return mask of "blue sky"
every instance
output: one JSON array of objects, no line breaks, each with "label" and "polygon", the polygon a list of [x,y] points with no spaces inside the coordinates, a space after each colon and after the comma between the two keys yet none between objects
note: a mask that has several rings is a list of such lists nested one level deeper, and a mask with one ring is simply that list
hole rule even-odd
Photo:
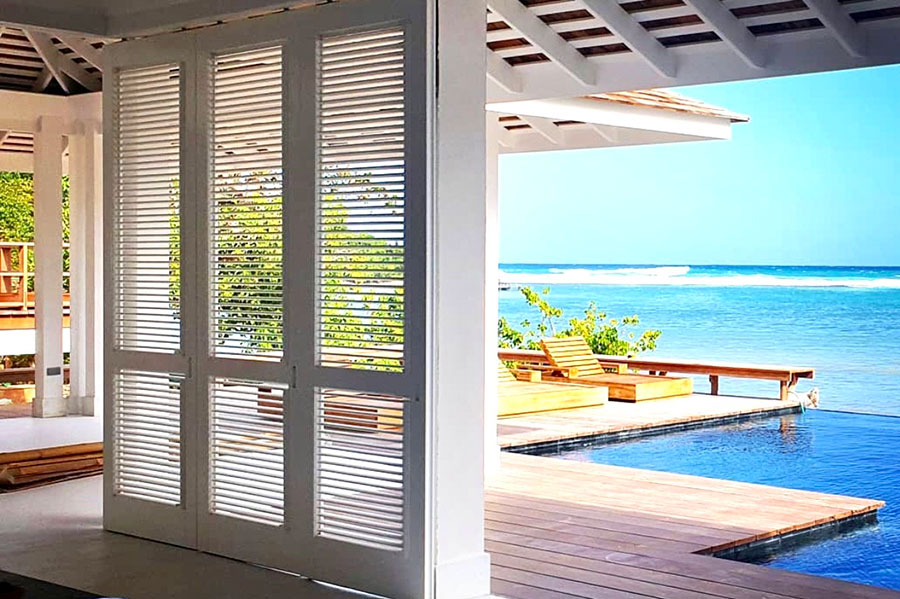
[{"label": "blue sky", "polygon": [[752,116],[750,123],[734,125],[732,140],[609,149],[500,156],[501,262],[676,264],[900,265],[900,66],[685,88],[676,91]]}]

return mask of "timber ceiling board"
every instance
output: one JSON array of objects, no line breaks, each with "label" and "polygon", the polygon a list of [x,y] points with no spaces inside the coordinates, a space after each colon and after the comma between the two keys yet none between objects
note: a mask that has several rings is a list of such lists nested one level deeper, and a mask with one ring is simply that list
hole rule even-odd
[{"label": "timber ceiling board", "polygon": [[[487,29],[487,47],[513,67],[557,60],[564,69],[566,64],[547,51],[546,36],[536,35],[535,28],[562,39],[585,57],[598,59],[600,65],[604,56],[636,52],[656,67],[669,48],[706,44],[726,43],[749,62],[761,62],[754,47],[756,38],[825,29],[852,51],[857,40],[847,38],[865,38],[858,25],[880,20],[900,18],[900,0],[488,0]],[[522,14],[522,6],[540,22]]]},{"label": "timber ceiling board", "polygon": [[[900,15],[900,0],[487,0],[488,77],[505,91],[497,95],[510,99],[523,92],[534,97],[576,96],[618,89],[635,89],[790,74],[900,62]],[[100,88],[99,55],[105,39],[81,39],[65,33],[54,34],[0,25],[0,88],[61,94],[79,93]],[[213,21],[196,21],[191,27],[213,26],[220,22],[264,14],[271,9],[218,17]],[[829,42],[836,52],[824,46],[806,45],[799,53],[794,48],[808,40]],[[278,10],[306,8],[309,0],[284,5]],[[649,77],[640,72],[642,63],[651,68]],[[733,60],[745,64],[748,70],[737,69]],[[555,70],[565,74],[563,79],[554,78]],[[628,65],[627,70],[614,70],[616,65]],[[876,45],[868,39],[877,33]],[[820,54],[824,47],[829,53],[827,57]]]},{"label": "timber ceiling board", "polygon": [[86,39],[70,34],[55,34],[40,30],[27,29],[0,24],[0,89],[66,95],[71,95],[100,90],[102,83],[101,62],[100,58],[104,40]]},{"label": "timber ceiling board", "polygon": [[33,134],[13,131],[4,131],[0,130],[0,152],[9,152],[27,154],[33,153]]}]

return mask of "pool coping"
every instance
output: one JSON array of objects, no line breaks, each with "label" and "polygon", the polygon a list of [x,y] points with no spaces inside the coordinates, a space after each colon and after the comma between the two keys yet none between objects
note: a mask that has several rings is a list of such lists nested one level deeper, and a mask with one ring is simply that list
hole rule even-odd
[{"label": "pool coping", "polygon": [[[884,507],[886,502],[880,501],[868,508],[834,516],[826,520],[802,524],[787,530],[776,530],[695,551],[695,554],[736,561],[763,565],[773,557],[788,550],[839,536],[877,523],[879,510]],[[803,405],[794,404],[775,409],[730,414],[682,422],[658,424],[529,443],[501,448],[504,452],[548,457],[552,457],[562,452],[587,446],[606,445],[640,438],[659,436],[672,433],[750,421],[762,420],[786,415],[804,413]],[[773,485],[764,485],[773,488],[780,488]]]},{"label": "pool coping", "polygon": [[841,535],[855,531],[877,523],[878,519],[878,510],[885,505],[884,504],[844,517],[782,533],[775,532],[770,535],[747,541],[738,541],[727,546],[712,547],[695,553],[735,561],[765,565],[772,558],[786,551],[821,541],[834,539]]},{"label": "pool coping", "polygon": [[805,411],[800,404],[792,404],[777,408],[720,415],[680,422],[673,422],[632,427],[620,429],[524,443],[516,445],[503,446],[499,449],[504,452],[546,456],[589,445],[610,444],[638,438],[654,436],[697,429],[799,413]]}]

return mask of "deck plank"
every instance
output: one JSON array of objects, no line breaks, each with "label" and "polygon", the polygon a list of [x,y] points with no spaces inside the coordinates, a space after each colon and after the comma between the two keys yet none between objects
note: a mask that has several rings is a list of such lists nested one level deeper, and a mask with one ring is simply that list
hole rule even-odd
[{"label": "deck plank", "polygon": [[501,468],[489,481],[485,507],[485,543],[492,556],[492,590],[496,594],[519,599],[599,599],[612,598],[707,599],[714,596],[735,599],[839,599],[900,599],[895,591],[711,557],[702,553],[787,532],[802,530],[822,523],[876,510],[884,504],[879,501],[598,464],[506,453],[501,458]]}]

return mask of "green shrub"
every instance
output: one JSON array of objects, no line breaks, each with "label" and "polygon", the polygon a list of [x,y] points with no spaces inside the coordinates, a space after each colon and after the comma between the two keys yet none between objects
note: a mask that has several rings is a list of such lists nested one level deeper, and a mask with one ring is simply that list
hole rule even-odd
[{"label": "green shrub", "polygon": [[539,319],[535,325],[528,319],[523,320],[518,328],[510,324],[506,318],[500,317],[498,324],[498,336],[500,346],[506,348],[531,349],[540,349],[540,339],[550,337],[583,336],[594,353],[608,355],[633,356],[645,351],[651,351],[656,348],[657,341],[661,334],[659,330],[647,330],[638,335],[632,329],[640,324],[638,316],[627,316],[620,319],[608,319],[607,314],[599,310],[593,301],[583,310],[583,318],[572,317],[562,325],[558,322],[563,318],[563,310],[551,305],[547,299],[549,288],[538,293],[529,287],[522,287],[520,290],[528,304],[537,309]]},{"label": "green shrub", "polygon": [[[0,172],[0,241],[9,242],[34,242],[34,190],[33,177],[31,173]],[[69,222],[69,179],[66,175],[62,181],[63,242],[68,242],[70,233]],[[69,273],[69,251],[67,247],[63,252],[63,271]],[[27,267],[29,271],[34,271],[33,253],[29,253],[29,263]],[[64,280],[64,289],[69,290],[69,280],[67,276]],[[28,281],[28,289],[33,292],[33,278]]]}]

